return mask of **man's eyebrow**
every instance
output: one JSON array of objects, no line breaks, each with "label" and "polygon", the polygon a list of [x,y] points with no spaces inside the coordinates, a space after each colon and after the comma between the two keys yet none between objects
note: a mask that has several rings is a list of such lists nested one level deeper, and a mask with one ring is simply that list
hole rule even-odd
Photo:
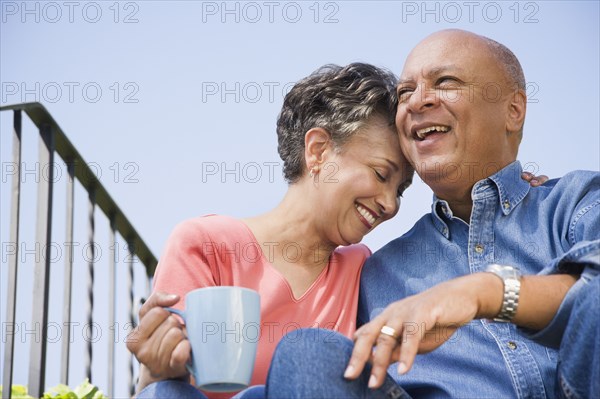
[{"label": "man's eyebrow", "polygon": [[[432,68],[427,71],[421,71],[421,75],[428,79],[450,72],[454,73],[463,71],[463,69],[458,66],[454,64],[448,64],[450,65],[445,65],[437,67]],[[416,81],[412,78],[401,79],[398,82],[398,86],[409,83],[413,83]]]},{"label": "man's eyebrow", "polygon": [[462,68],[459,67],[453,64],[433,68],[428,71],[424,75],[429,78],[436,76],[438,76],[445,73],[451,72],[453,73],[462,71]]}]

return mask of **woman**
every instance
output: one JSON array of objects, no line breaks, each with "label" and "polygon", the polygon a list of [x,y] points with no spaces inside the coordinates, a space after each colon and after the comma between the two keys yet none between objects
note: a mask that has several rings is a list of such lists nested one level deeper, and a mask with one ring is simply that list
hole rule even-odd
[{"label": "woman", "polygon": [[[140,326],[128,339],[128,347],[141,363],[138,392],[154,382],[169,379],[189,380],[185,365],[190,355],[190,348],[180,321],[161,306],[183,307],[184,294],[199,287],[222,285],[237,285],[257,290],[261,296],[261,322],[263,329],[259,343],[252,384],[264,384],[273,352],[285,332],[302,327],[321,327],[333,329],[351,338],[355,329],[360,270],[371,251],[360,243],[365,234],[398,212],[399,198],[412,181],[413,171],[401,153],[394,124],[397,101],[394,93],[396,80],[390,72],[365,64],[355,63],[345,67],[325,66],[296,84],[286,96],[277,123],[278,149],[284,165],[283,173],[290,186],[280,205],[265,214],[241,220],[213,215],[190,220],[180,224],[169,238],[155,275],[153,294],[140,311]],[[200,395],[193,387],[181,384],[172,391],[162,391],[154,383],[139,396],[150,397],[177,391],[177,395]],[[242,396],[249,397],[252,392],[244,392]]]}]

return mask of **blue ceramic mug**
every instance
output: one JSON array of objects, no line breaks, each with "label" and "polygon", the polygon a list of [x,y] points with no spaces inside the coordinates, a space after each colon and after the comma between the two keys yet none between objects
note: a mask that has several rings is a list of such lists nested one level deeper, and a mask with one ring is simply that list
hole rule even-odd
[{"label": "blue ceramic mug", "polygon": [[196,386],[202,390],[216,392],[233,392],[246,388],[250,383],[253,371],[258,342],[260,337],[260,295],[255,291],[247,288],[227,286],[201,288],[191,291],[185,296],[185,312],[171,308],[166,309],[181,316],[185,322],[192,351],[192,363],[187,368],[194,377]]}]

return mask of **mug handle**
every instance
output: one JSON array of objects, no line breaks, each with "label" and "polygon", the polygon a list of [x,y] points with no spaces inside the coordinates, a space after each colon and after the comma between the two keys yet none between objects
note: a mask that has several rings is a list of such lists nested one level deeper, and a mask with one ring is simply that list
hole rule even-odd
[{"label": "mug handle", "polygon": [[176,309],[171,307],[163,307],[163,309],[164,309],[179,316],[185,321],[185,312],[181,310]]},{"label": "mug handle", "polygon": [[[184,311],[169,307],[163,307],[164,309],[181,317],[184,321],[185,322],[186,321],[185,316],[185,311]],[[190,352],[190,362],[186,363],[186,368],[191,375],[195,376],[195,372],[193,369],[193,353]]]}]

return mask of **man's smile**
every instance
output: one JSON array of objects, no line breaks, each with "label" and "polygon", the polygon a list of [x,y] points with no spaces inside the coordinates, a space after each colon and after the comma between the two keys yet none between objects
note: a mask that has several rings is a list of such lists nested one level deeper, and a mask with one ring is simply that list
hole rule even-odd
[{"label": "man's smile", "polygon": [[422,127],[416,126],[411,129],[412,135],[416,140],[421,141],[425,140],[425,139],[434,134],[445,134],[452,129],[448,126],[436,124],[437,125],[430,125]]}]

